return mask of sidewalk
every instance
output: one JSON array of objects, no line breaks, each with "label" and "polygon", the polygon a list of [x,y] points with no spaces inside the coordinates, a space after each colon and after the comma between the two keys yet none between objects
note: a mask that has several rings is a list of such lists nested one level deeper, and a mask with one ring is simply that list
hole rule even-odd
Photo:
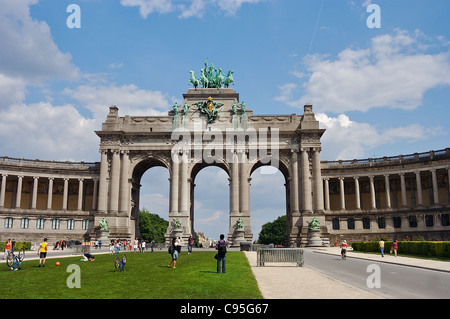
[{"label": "sidewalk", "polygon": [[245,252],[262,294],[265,299],[384,299],[380,296],[349,285],[343,282],[333,279],[307,267],[285,266],[273,266],[257,267],[256,261],[257,257],[256,252]]},{"label": "sidewalk", "polygon": [[[248,259],[262,295],[267,299],[383,299],[383,297],[352,286],[338,280],[329,277],[307,267],[283,266],[278,265],[261,267],[256,267],[256,252],[245,252]],[[379,254],[369,254],[350,251],[347,252],[347,258],[356,258],[423,268],[436,270],[450,272],[450,262],[446,262],[415,258],[405,257],[396,257],[388,253],[383,257]],[[340,247],[319,247],[312,250],[316,253],[332,254],[340,256]]]},{"label": "sidewalk", "polygon": [[[388,252],[384,254],[384,257],[381,257],[381,253],[369,253],[355,252],[350,248],[347,252],[347,258],[355,258],[375,261],[396,264],[415,267],[426,269],[437,270],[441,271],[450,272],[450,262],[444,261],[439,261],[428,259],[398,256],[396,257]],[[340,255],[340,247],[318,247],[313,250],[318,253],[323,253],[336,255]]]}]

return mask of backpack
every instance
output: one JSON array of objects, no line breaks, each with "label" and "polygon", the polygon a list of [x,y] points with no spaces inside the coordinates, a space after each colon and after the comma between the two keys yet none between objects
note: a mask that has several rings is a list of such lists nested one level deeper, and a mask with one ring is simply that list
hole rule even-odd
[{"label": "backpack", "polygon": [[218,252],[222,255],[224,255],[227,251],[227,243],[224,241],[219,241],[218,248]]},{"label": "backpack", "polygon": [[174,253],[175,249],[174,245],[172,245],[174,244],[170,245],[168,249],[168,253],[172,255]]}]

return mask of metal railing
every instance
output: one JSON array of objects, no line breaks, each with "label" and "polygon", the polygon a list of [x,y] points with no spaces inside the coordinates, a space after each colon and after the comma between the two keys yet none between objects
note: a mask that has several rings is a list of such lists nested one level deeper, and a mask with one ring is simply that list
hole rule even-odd
[{"label": "metal railing", "polygon": [[298,248],[259,248],[257,251],[257,267],[264,266],[266,262],[289,262],[296,263],[298,267],[302,267],[304,263],[303,254],[303,250]]}]

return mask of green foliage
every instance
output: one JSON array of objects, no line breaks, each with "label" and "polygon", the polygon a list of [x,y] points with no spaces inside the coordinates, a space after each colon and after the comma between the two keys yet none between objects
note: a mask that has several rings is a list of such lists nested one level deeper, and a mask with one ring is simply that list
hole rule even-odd
[{"label": "green foliage", "polygon": [[[24,246],[25,250],[31,250],[31,242],[16,242],[15,247],[15,251],[17,251],[23,248]],[[0,242],[0,251],[2,251],[2,253],[5,249],[6,242]]]},{"label": "green foliage", "polygon": [[[437,257],[450,257],[450,241],[414,241],[406,240],[404,241],[399,241],[398,246],[399,248],[397,252],[412,255],[424,256]],[[374,252],[378,252],[379,250],[377,242],[353,242],[352,245],[353,250],[357,251]],[[385,242],[385,253],[389,252],[392,246],[392,242]]]},{"label": "green foliage", "polygon": [[[80,262],[80,256],[61,258],[52,258],[52,251],[49,252],[45,268],[38,268],[38,260],[28,260],[31,254],[25,253],[25,260],[18,271],[11,271],[4,263],[0,265],[0,282],[9,287],[1,292],[0,299],[119,299],[127,298],[134,299],[183,299],[187,300],[198,299],[256,299],[263,298],[244,252],[234,251],[228,251],[226,261],[227,273],[217,275],[216,268],[215,251],[196,251],[190,256],[184,249],[179,256],[176,269],[168,268],[171,257],[165,250],[160,252],[132,253],[126,253],[127,261],[124,272],[118,272],[114,267],[115,254],[97,254],[94,262]],[[81,288],[68,288],[67,281],[71,274],[67,272],[68,266],[74,264],[80,266]],[[55,266],[56,261],[60,262],[61,266]]]},{"label": "green foliage", "polygon": [[165,238],[165,234],[169,224],[170,223],[159,216],[160,215],[150,213],[145,207],[139,213],[139,227],[142,238],[148,243],[153,239],[156,242],[164,242]]},{"label": "green foliage", "polygon": [[285,215],[278,217],[275,221],[267,223],[263,225],[258,239],[258,244],[283,244],[286,238],[287,217]]}]

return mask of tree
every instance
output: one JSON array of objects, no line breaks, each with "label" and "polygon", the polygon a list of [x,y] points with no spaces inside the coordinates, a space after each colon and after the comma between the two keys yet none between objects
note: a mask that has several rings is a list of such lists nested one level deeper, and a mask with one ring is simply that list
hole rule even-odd
[{"label": "tree", "polygon": [[274,222],[269,222],[263,225],[257,242],[260,244],[283,244],[286,238],[287,217],[285,215],[278,217]]},{"label": "tree", "polygon": [[142,239],[149,243],[152,239],[156,242],[164,242],[165,238],[165,235],[169,222],[160,217],[159,215],[150,213],[147,208],[143,208],[139,213],[139,227]]}]

